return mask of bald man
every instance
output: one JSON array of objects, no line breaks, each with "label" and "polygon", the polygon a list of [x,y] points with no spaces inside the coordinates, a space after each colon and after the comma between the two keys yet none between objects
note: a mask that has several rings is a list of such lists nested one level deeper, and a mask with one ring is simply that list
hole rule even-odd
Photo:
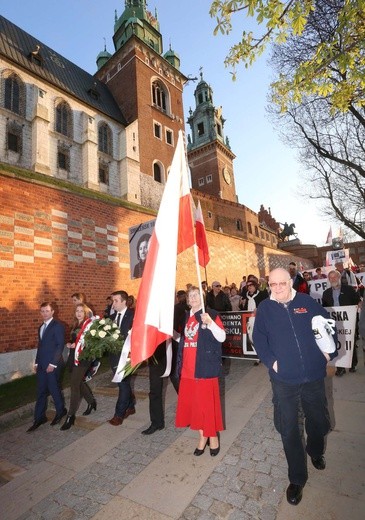
[{"label": "bald man", "polygon": [[[325,437],[330,429],[330,425],[324,383],[327,362],[337,356],[337,351],[331,354],[324,354],[317,346],[311,324],[312,317],[319,315],[329,319],[329,313],[307,294],[295,292],[290,275],[285,269],[275,269],[269,274],[270,298],[261,302],[257,310],[253,334],[254,345],[259,358],[268,367],[273,393],[274,415],[274,424],[281,436],[288,465],[289,484],[286,494],[288,502],[292,505],[297,505],[301,501],[303,489],[308,477],[307,468],[306,451],[310,457],[313,465],[318,470],[325,469],[324,451],[325,447]],[[305,416],[305,427],[307,436],[305,449],[303,445],[298,413],[302,409]]]}]

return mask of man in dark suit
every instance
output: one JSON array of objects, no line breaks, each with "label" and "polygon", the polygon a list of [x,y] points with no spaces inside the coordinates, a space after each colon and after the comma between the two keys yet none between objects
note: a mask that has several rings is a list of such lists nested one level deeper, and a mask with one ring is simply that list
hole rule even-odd
[{"label": "man in dark suit", "polygon": [[[119,393],[115,409],[115,413],[113,418],[109,420],[109,423],[114,426],[118,426],[122,424],[124,419],[135,413],[134,398],[131,388],[131,380],[130,376],[126,376],[122,381],[118,383]],[[112,300],[112,309],[114,312],[110,317],[120,328],[122,336],[126,338],[132,326],[134,315],[134,310],[127,307],[128,294],[124,291],[116,291],[111,294]],[[109,357],[113,373],[115,373],[119,362],[120,354],[111,354]]]},{"label": "man in dark suit", "polygon": [[58,321],[53,318],[54,312],[54,308],[52,304],[48,302],[43,302],[40,309],[43,322],[38,331],[38,347],[34,367],[37,377],[37,397],[34,414],[34,423],[26,432],[35,431],[38,427],[47,422],[46,412],[47,406],[47,398],[49,394],[52,396],[56,410],[56,414],[50,426],[58,424],[67,412],[64,405],[64,400],[60,386],[60,374],[63,362],[62,355],[65,342],[65,333],[64,326]]},{"label": "man in dark suit", "polygon": [[[351,286],[343,283],[340,272],[336,270],[333,270],[328,273],[328,280],[331,286],[323,292],[322,301],[322,305],[325,307],[339,306],[358,305],[360,301],[359,293]],[[356,372],[357,356],[356,345],[353,352],[352,365],[349,372]],[[335,374],[340,377],[346,373],[346,369],[342,367],[337,367]]]}]

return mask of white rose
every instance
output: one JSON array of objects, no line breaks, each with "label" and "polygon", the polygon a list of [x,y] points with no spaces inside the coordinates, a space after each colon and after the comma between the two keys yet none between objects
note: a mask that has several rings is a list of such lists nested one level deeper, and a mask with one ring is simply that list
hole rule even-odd
[{"label": "white rose", "polygon": [[112,326],[112,328],[117,329],[115,328],[119,328],[118,327],[116,323],[113,323]]},{"label": "white rose", "polygon": [[112,336],[114,339],[118,339],[119,338],[119,334],[113,333]]},{"label": "white rose", "polygon": [[105,323],[105,319],[101,319],[99,322],[100,325],[104,325]]},{"label": "white rose", "polygon": [[110,325],[106,325],[103,329],[106,331],[111,329],[111,326]]},{"label": "white rose", "polygon": [[96,334],[96,330],[92,329],[94,330],[90,330],[90,334],[93,336],[97,335]]},{"label": "white rose", "polygon": [[100,331],[99,332],[99,336],[100,338],[104,338],[106,336],[106,332],[102,330]]}]

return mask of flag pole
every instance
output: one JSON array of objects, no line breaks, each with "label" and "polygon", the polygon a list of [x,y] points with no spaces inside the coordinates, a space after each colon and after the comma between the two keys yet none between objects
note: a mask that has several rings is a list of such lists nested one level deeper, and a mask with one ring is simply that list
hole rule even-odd
[{"label": "flag pole", "polygon": [[201,280],[201,276],[199,263],[198,258],[198,248],[195,242],[194,247],[194,249],[195,263],[197,271],[198,284],[201,301],[202,307],[202,312],[205,313],[205,305],[204,300],[202,287]]}]

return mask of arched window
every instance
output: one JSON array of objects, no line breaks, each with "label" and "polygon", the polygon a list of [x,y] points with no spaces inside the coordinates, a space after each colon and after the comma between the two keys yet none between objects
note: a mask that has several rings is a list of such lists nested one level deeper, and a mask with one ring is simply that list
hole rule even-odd
[{"label": "arched window", "polygon": [[164,182],[163,181],[162,170],[161,166],[157,163],[154,163],[153,168],[153,172],[154,180],[160,183]]},{"label": "arched window", "polygon": [[25,113],[25,86],[21,79],[16,74],[12,73],[4,78],[4,107],[9,110],[15,113],[23,116]]},{"label": "arched window", "polygon": [[65,102],[60,102],[56,107],[56,121],[55,130],[59,133],[71,138],[72,136],[72,112],[70,106]]},{"label": "arched window", "polygon": [[242,231],[243,227],[242,228],[242,223],[241,219],[237,219],[236,222],[236,228],[238,231]]},{"label": "arched window", "polygon": [[162,85],[162,83],[156,80],[152,84],[152,102],[154,106],[158,108],[164,112],[167,112],[168,100],[168,96],[166,88]]},{"label": "arched window", "polygon": [[99,151],[109,155],[112,155],[113,150],[112,147],[112,133],[110,128],[106,123],[102,123],[99,125],[98,134],[98,147]]},{"label": "arched window", "polygon": [[248,232],[251,234],[252,234],[252,226],[250,222],[247,223]]}]

